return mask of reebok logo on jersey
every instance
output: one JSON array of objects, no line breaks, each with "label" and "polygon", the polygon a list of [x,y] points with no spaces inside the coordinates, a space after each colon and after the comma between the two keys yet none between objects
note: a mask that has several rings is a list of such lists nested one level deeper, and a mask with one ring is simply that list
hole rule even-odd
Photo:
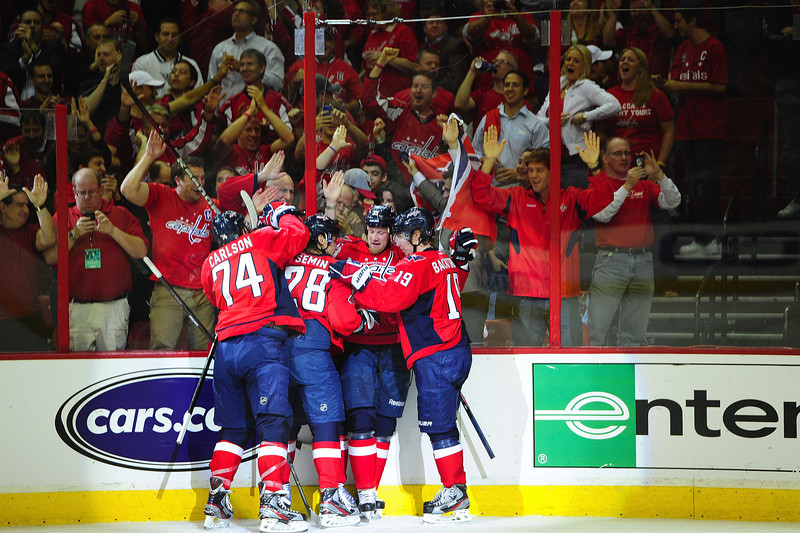
[{"label": "reebok logo on jersey", "polygon": [[387,403],[391,406],[400,407],[404,407],[405,403],[404,401],[398,401],[390,398]]}]

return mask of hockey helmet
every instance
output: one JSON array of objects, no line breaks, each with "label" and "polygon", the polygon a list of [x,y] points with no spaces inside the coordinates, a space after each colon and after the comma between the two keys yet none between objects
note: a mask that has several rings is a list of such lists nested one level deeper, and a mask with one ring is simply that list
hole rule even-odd
[{"label": "hockey helmet", "polygon": [[321,235],[325,236],[329,243],[334,241],[340,234],[340,230],[337,222],[334,220],[324,215],[316,214],[308,217],[304,222],[310,233],[310,237],[309,242],[313,244],[317,244],[317,237]]},{"label": "hockey helmet", "polygon": [[421,231],[421,241],[425,242],[433,240],[435,233],[435,225],[433,217],[429,211],[423,208],[413,207],[396,216],[392,230],[395,233],[404,233],[410,237],[415,229]]},{"label": "hockey helmet", "polygon": [[365,217],[365,224],[367,227],[378,228],[389,228],[390,233],[391,232],[396,216],[396,214],[391,206],[385,204],[383,205],[376,205],[371,208]]},{"label": "hockey helmet", "polygon": [[247,232],[243,215],[234,211],[226,211],[214,216],[212,224],[212,235],[215,241],[219,246],[223,246],[238,238]]}]

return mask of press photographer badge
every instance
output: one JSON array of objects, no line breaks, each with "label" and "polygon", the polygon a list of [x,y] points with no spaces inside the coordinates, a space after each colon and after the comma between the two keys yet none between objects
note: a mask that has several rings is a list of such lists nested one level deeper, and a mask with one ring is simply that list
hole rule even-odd
[{"label": "press photographer badge", "polygon": [[86,270],[93,269],[97,269],[101,268],[101,249],[89,248],[84,251],[84,265]]}]

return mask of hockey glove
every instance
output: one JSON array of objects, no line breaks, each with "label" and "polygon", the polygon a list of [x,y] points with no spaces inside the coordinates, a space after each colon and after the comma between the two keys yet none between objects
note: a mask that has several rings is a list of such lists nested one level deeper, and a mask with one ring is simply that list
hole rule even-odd
[{"label": "hockey glove", "polygon": [[352,287],[357,291],[362,291],[366,286],[372,278],[372,273],[370,268],[366,265],[362,266],[354,273],[350,282]]},{"label": "hockey glove", "polygon": [[358,309],[357,312],[361,315],[362,319],[361,325],[353,333],[364,333],[373,329],[376,325],[380,325],[380,319],[379,314],[375,311],[368,310],[362,309]]},{"label": "hockey glove", "polygon": [[279,221],[282,216],[289,214],[299,217],[301,216],[300,211],[292,205],[284,202],[272,202],[265,207],[264,215],[266,218],[270,226],[275,229],[279,229]]},{"label": "hockey glove", "polygon": [[344,281],[348,281],[361,266],[358,262],[349,259],[345,260],[340,260],[329,264],[328,269],[331,279],[341,279]]},{"label": "hockey glove", "polygon": [[465,227],[454,232],[451,237],[449,242],[451,251],[451,258],[460,268],[464,268],[469,262],[475,258],[475,250],[478,245],[478,241],[475,235],[469,227]]}]

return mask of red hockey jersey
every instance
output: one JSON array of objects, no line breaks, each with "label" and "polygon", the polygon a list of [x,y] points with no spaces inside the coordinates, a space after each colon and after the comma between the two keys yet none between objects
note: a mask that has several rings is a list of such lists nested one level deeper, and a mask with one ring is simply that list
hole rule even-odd
[{"label": "red hockey jersey", "polygon": [[220,341],[236,336],[253,332],[270,323],[286,326],[301,332],[305,332],[305,325],[294,303],[281,270],[299,253],[305,248],[309,238],[309,231],[299,218],[292,216],[283,216],[280,220],[280,229],[264,228],[243,236],[215,251],[211,252],[203,263],[201,276],[203,289],[210,302],[220,310],[216,327]]},{"label": "red hockey jersey", "polygon": [[361,316],[357,313],[352,298],[352,291],[345,285],[338,283],[332,283],[328,271],[328,265],[336,259],[326,255],[313,255],[303,251],[287,264],[284,270],[289,289],[303,320],[316,320],[329,331],[332,344],[341,350],[343,346],[342,337],[353,333],[361,324]]},{"label": "red hockey jersey", "polygon": [[[337,241],[337,250],[335,254],[337,259],[351,259],[370,266],[373,278],[385,281],[393,276],[396,266],[405,255],[400,248],[392,244],[380,254],[376,255],[371,253],[366,242],[359,238],[351,236],[344,236]],[[380,312],[380,325],[376,325],[371,331],[349,335],[346,340],[353,343],[369,345],[379,345],[394,344],[399,342],[399,326],[395,313]]]}]

